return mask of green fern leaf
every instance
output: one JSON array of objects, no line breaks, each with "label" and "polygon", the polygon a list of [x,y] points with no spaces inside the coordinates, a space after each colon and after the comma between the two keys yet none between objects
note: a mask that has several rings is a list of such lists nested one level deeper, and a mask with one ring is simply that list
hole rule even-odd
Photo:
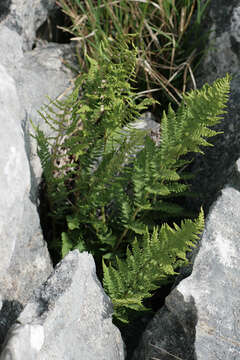
[{"label": "green fern leaf", "polygon": [[62,258],[65,257],[66,253],[67,255],[69,251],[72,250],[72,243],[69,238],[66,232],[63,232],[61,238],[62,236]]},{"label": "green fern leaf", "polygon": [[175,274],[175,270],[182,260],[186,261],[186,251],[189,251],[195,245],[204,226],[204,217],[202,209],[198,218],[194,221],[188,220],[182,221],[181,226],[174,224],[173,228],[166,224],[163,225],[159,231],[156,227],[151,237],[147,229],[141,242],[135,240],[132,246],[132,252],[128,248],[126,260],[122,260],[118,259],[115,267],[111,265],[107,266],[103,263],[104,278],[103,283],[105,289],[113,301],[116,317],[127,322],[127,317],[123,319],[122,307],[140,311],[145,309],[141,302],[143,298],[151,296],[151,292],[160,286],[161,282],[166,280],[170,276]]}]

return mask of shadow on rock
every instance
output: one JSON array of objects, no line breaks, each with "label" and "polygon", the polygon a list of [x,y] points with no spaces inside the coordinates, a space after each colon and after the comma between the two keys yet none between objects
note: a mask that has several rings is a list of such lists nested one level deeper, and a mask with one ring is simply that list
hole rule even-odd
[{"label": "shadow on rock", "polygon": [[9,329],[16,320],[23,309],[23,305],[19,302],[15,300],[4,300],[0,312],[0,351],[6,336]]},{"label": "shadow on rock", "polygon": [[[195,341],[197,318],[197,312],[193,297],[190,297],[186,302],[183,297],[176,289],[171,293],[175,295],[167,296],[165,305],[154,317],[147,327],[144,333],[144,336],[138,348],[134,353],[132,360],[149,360],[153,359],[170,360],[176,359],[183,360],[195,360],[196,357],[194,345]],[[169,328],[172,331],[169,333]]]}]

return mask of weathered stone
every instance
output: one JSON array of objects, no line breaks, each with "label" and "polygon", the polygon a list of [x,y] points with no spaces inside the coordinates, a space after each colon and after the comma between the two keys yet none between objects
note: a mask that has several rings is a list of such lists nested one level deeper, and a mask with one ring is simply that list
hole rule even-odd
[{"label": "weathered stone", "polygon": [[23,42],[21,36],[14,31],[5,26],[0,26],[0,63],[8,69],[12,67],[16,67],[19,61],[23,56],[23,52],[22,48]]},{"label": "weathered stone", "polygon": [[[34,280],[37,276],[43,279],[42,272],[51,269],[50,262],[47,252],[46,246],[42,239],[37,211],[29,199],[30,185],[31,187],[29,165],[25,150],[23,131],[19,119],[24,116],[24,112],[21,106],[17,93],[14,80],[8,75],[4,68],[0,64],[0,76],[1,80],[0,99],[1,103],[0,112],[2,134],[0,144],[0,161],[3,171],[3,175],[0,179],[0,187],[1,191],[0,202],[0,239],[2,255],[0,265],[0,275],[1,293],[5,295],[10,295],[14,298],[18,295],[25,302],[28,293],[27,289],[34,284]],[[21,283],[15,279],[19,277],[19,270],[21,274]]]},{"label": "weathered stone", "polygon": [[71,80],[73,76],[71,71],[64,65],[62,59],[69,60],[72,64],[73,58],[71,45],[62,45],[50,43],[41,48],[37,48],[30,52],[26,53],[19,63],[17,69],[12,69],[12,73],[15,79],[17,89],[22,105],[26,112],[25,118],[21,120],[24,129],[25,137],[25,143],[29,160],[31,165],[32,184],[31,193],[32,198],[36,200],[37,188],[41,179],[42,171],[36,149],[36,142],[28,135],[35,132],[31,126],[30,119],[35,125],[39,125],[45,132],[49,132],[49,128],[41,117],[38,112],[40,110],[49,103],[49,98],[53,100],[68,93],[69,89],[71,90]]},{"label": "weathered stone", "polygon": [[0,163],[4,172],[0,179],[0,243],[2,255],[0,265],[0,286],[3,306],[0,312],[0,344],[4,338],[6,331],[19,314],[31,295],[34,289],[40,285],[48,277],[52,270],[52,266],[46,244],[43,239],[37,208],[38,185],[40,181],[42,171],[36,153],[35,145],[29,134],[31,118],[36,125],[42,120],[37,112],[43,105],[49,102],[47,95],[56,98],[70,85],[72,74],[63,64],[61,60],[65,53],[71,53],[69,45],[63,45],[51,44],[47,47],[42,49],[36,49],[32,52],[23,52],[22,45],[22,37],[16,31],[12,25],[12,30],[0,23],[0,119],[1,123],[0,144]]},{"label": "weathered stone", "polygon": [[[24,117],[24,110],[21,105],[13,78],[9,76],[4,67],[0,63],[0,77],[1,81],[0,94],[0,112],[1,130],[0,153],[0,162],[2,170],[2,175],[0,178],[0,245],[1,249],[0,274],[0,286],[3,302],[7,300],[17,300],[22,304],[26,303],[34,288],[42,283],[46,278],[52,269],[51,263],[46,245],[43,239],[36,207],[30,200],[29,195],[31,186],[30,171],[24,143],[24,135],[21,125],[20,119]],[[7,329],[8,325],[5,317],[10,315],[6,313],[2,314],[0,325]]]},{"label": "weathered stone", "polygon": [[147,112],[143,113],[138,121],[134,122],[129,124],[130,128],[134,128],[134,129],[146,131],[152,139],[157,145],[160,143],[160,125],[157,121],[156,123],[156,119],[154,116],[151,112]]},{"label": "weathered stone", "polygon": [[206,10],[207,14],[202,25],[205,31],[209,30],[210,32],[209,42],[206,46],[206,54],[199,70],[199,73],[197,77],[197,81],[198,87],[203,85],[205,82],[212,83],[217,78],[225,76],[226,72],[233,74],[238,74],[240,57],[239,47],[240,41],[239,33],[240,15],[239,9],[240,9],[238,0],[231,0],[227,1],[221,0],[211,0]]},{"label": "weathered stone", "polygon": [[218,0],[211,0],[207,8],[207,16],[203,24],[204,31],[211,30],[210,40],[206,47],[206,54],[196,76],[197,87],[199,88],[207,82],[210,84],[218,78],[224,77],[228,71],[233,77],[231,83],[230,96],[227,109],[227,113],[219,125],[215,127],[215,130],[225,132],[208,140],[215,145],[213,148],[204,148],[205,156],[198,155],[189,169],[195,176],[192,182],[192,191],[196,192],[197,198],[193,203],[192,198],[188,205],[190,206],[196,203],[197,207],[205,203],[207,209],[216,197],[217,192],[220,191],[227,182],[234,169],[235,163],[240,156],[240,105],[239,101],[240,91],[240,79],[239,75],[240,55],[240,39],[239,35],[240,19],[240,12],[239,1],[233,0],[226,1]]},{"label": "weathered stone", "polygon": [[42,326],[37,324],[30,325],[28,324],[24,325],[16,324],[12,326],[7,345],[3,350],[0,357],[1,360],[32,360],[37,359],[37,354],[41,348],[44,341],[44,331]]},{"label": "weathered stone", "polygon": [[31,0],[4,0],[5,4],[0,6],[0,10],[2,10],[0,21],[10,29],[16,32],[21,36],[23,43],[23,51],[31,50],[35,39],[36,31],[42,24],[46,20],[48,13],[56,7],[56,0],[35,0],[34,2]]},{"label": "weathered stone", "polygon": [[48,359],[77,360],[81,359],[88,360],[117,360],[124,359],[124,350],[120,332],[112,323],[112,317],[113,309],[110,300],[104,292],[96,275],[94,260],[91,255],[85,252],[80,254],[77,249],[67,255],[57,266],[54,272],[48,279],[46,283],[37,290],[19,317],[16,324],[10,331],[0,359],[5,360],[9,359],[14,360],[41,360]]},{"label": "weathered stone", "polygon": [[[1,81],[0,98],[1,106],[0,110],[1,126],[0,159],[4,176],[0,178],[1,205],[0,210],[0,239],[2,252],[0,281],[2,294],[7,295],[24,303],[30,294],[35,285],[39,285],[48,275],[52,268],[47,250],[43,240],[36,206],[30,201],[29,196],[35,203],[37,196],[37,186],[40,180],[41,172],[39,161],[35,159],[36,167],[29,168],[29,161],[31,157],[36,158],[36,152],[32,155],[29,131],[29,119],[32,118],[35,123],[40,121],[40,117],[37,118],[37,110],[47,101],[46,94],[55,97],[65,90],[71,77],[70,71],[66,71],[60,60],[64,48],[63,44],[59,49],[55,45],[42,51],[37,50],[22,57],[16,57],[17,63],[8,70],[12,76],[0,64],[0,77]],[[39,278],[39,282],[35,283],[34,278]]]},{"label": "weathered stone", "polygon": [[153,357],[169,360],[173,358],[166,351],[183,359],[195,360],[222,359],[235,360],[239,358],[240,310],[239,288],[240,284],[240,261],[239,257],[240,247],[239,237],[240,231],[240,192],[233,187],[227,186],[223,190],[221,195],[213,205],[206,221],[206,226],[202,237],[201,246],[195,260],[192,275],[181,282],[166,299],[165,306],[160,310],[149,324],[144,334],[142,342],[134,355],[133,360],[149,360]]}]

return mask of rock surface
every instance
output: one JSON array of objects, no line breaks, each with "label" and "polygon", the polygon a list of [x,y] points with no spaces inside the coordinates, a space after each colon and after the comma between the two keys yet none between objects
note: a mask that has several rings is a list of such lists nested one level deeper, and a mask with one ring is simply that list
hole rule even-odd
[{"label": "rock surface", "polygon": [[[45,242],[43,240],[37,209],[30,199],[31,181],[29,164],[25,148],[24,135],[21,125],[21,119],[24,119],[25,113],[17,93],[16,85],[14,79],[9,75],[4,67],[0,64],[0,77],[1,81],[0,98],[1,105],[0,110],[1,131],[0,152],[0,160],[3,176],[0,177],[0,245],[2,255],[0,265],[0,286],[3,303],[7,301],[16,300],[24,306],[34,287],[40,285],[46,278],[52,269],[51,263]],[[1,313],[0,334],[4,331],[7,321],[5,317],[9,315]]]},{"label": "rock surface", "polygon": [[85,252],[80,254],[77,249],[67,255],[57,266],[54,272],[48,279],[35,293],[17,320],[17,324],[10,329],[7,341],[0,359],[5,360],[9,359],[14,360],[46,360],[60,359],[65,360],[73,359],[96,360],[124,360],[124,350],[120,332],[112,323],[112,317],[113,309],[110,300],[104,292],[101,285],[96,276],[95,265],[92,256]]},{"label": "rock surface", "polygon": [[[0,278],[1,291],[4,296],[16,299],[24,304],[31,293],[32,289],[46,279],[52,269],[51,263],[45,242],[43,240],[36,204],[37,196],[37,189],[41,176],[41,167],[29,135],[30,119],[39,124],[40,118],[36,113],[44,103],[48,102],[46,96],[56,97],[63,92],[70,83],[72,75],[63,65],[61,61],[65,46],[50,45],[43,49],[37,49],[28,53],[23,53],[21,49],[17,50],[16,62],[8,57],[9,52],[6,52],[6,56],[2,55],[1,59],[5,67],[0,62],[0,77],[1,81],[0,98],[1,105],[0,112],[1,125],[0,160],[2,165],[4,177],[0,177],[0,242],[3,255],[0,265],[1,269]],[[18,37],[13,31],[9,33],[6,29],[0,28],[0,34],[10,35],[2,40],[2,46],[8,42],[17,43]]]},{"label": "rock surface", "polygon": [[224,77],[227,71],[236,75],[239,71],[239,66],[240,54],[239,50],[240,38],[240,6],[238,0],[231,0],[227,1],[221,0],[211,0],[209,5],[206,10],[207,14],[203,24],[205,31],[210,29],[210,34],[209,43],[205,45],[207,52],[200,70],[199,71],[202,76],[198,76],[198,86],[202,86],[206,82],[212,83],[217,78]]},{"label": "rock surface", "polygon": [[220,191],[227,182],[234,169],[235,163],[240,156],[240,104],[239,100],[240,92],[240,78],[239,74],[240,56],[240,38],[239,34],[240,22],[240,12],[239,1],[233,0],[229,1],[215,0],[211,0],[207,10],[207,16],[203,24],[204,31],[210,30],[211,32],[209,43],[206,46],[207,53],[196,76],[196,80],[198,88],[207,82],[210,84],[218,78],[224,77],[227,72],[232,76],[230,97],[226,114],[223,121],[219,125],[214,128],[218,131],[223,131],[224,133],[211,139],[215,147],[204,149],[205,155],[197,157],[190,169],[191,172],[195,174],[195,179],[192,183],[192,190],[198,194],[198,198],[195,202],[198,208],[203,202],[207,209],[216,197],[218,191]]},{"label": "rock surface", "polygon": [[[22,45],[22,37],[15,31],[0,23],[0,80],[1,84],[0,93],[0,118],[1,122],[0,161],[3,171],[3,175],[0,179],[0,243],[3,255],[0,265],[1,270],[0,277],[0,286],[3,297],[3,303],[17,300],[20,304],[25,305],[34,288],[42,283],[52,271],[52,266],[46,245],[43,239],[36,205],[37,195],[37,189],[41,176],[41,170],[32,141],[30,139],[29,130],[30,118],[36,124],[41,120],[37,112],[43,104],[48,102],[47,95],[55,98],[69,86],[72,74],[62,63],[63,52],[70,52],[70,46],[51,44],[47,47],[29,52],[23,52]],[[25,6],[27,2],[21,2],[21,7]]]},{"label": "rock surface", "polygon": [[5,0],[1,1],[0,8],[0,21],[11,30],[17,33],[22,39],[22,48],[24,51],[31,50],[35,40],[36,35],[36,31],[42,24],[46,20],[48,13],[56,7],[56,0],[34,0],[34,4],[32,0]]}]

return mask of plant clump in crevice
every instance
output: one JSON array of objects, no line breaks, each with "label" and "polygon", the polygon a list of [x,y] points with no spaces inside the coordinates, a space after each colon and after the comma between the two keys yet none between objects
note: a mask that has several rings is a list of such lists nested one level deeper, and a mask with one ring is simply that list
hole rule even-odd
[{"label": "plant clump in crevice", "polygon": [[[119,38],[118,47],[106,40],[101,42],[95,59],[88,57],[90,64],[89,72],[78,77],[73,92],[65,100],[55,102],[41,114],[57,135],[48,137],[39,127],[35,127],[38,152],[43,169],[53,231],[51,244],[63,258],[70,250],[89,251],[94,257],[99,276],[106,291],[114,303],[115,316],[119,321],[127,322],[131,316],[146,310],[143,304],[144,299],[151,297],[153,291],[166,284],[175,275],[178,268],[188,263],[186,253],[191,250],[199,238],[204,226],[203,210],[193,219],[189,217],[185,209],[174,200],[187,194],[190,190],[185,182],[191,176],[186,169],[189,163],[184,155],[202,152],[202,147],[210,145],[206,138],[219,134],[210,128],[218,123],[228,98],[229,84],[229,77],[216,81],[211,88],[207,83],[200,91],[194,91],[184,95],[184,100],[176,113],[170,105],[167,113],[163,113],[161,124],[161,142],[157,143],[145,132],[138,128],[140,112],[145,110],[151,102],[146,98],[136,105],[136,93],[127,80],[130,78],[134,80],[136,63],[136,50],[129,49],[128,43]],[[177,223],[173,222],[176,217],[181,220]],[[56,113],[54,106],[61,112]],[[172,220],[166,222],[166,217]],[[132,121],[136,126],[132,127]]]},{"label": "plant clump in crevice", "polygon": [[[95,161],[99,159],[98,156],[94,158],[95,155],[105,156],[105,165],[103,165],[103,171],[105,166],[107,170],[102,172],[98,178],[101,186],[102,179],[109,170],[106,165],[106,159],[112,162],[111,154],[106,152],[102,152],[101,147],[101,142],[102,136],[107,138],[108,134],[108,130],[112,131],[112,129],[105,128],[106,132],[99,136],[97,136],[99,127],[105,122],[107,125],[112,125],[114,121],[110,124],[111,116],[114,120],[115,113],[108,113],[111,102],[106,101],[101,104],[102,99],[107,100],[104,97],[105,79],[102,80],[102,90],[100,99],[99,100],[96,83],[92,87],[85,97],[85,103],[81,103],[78,97],[79,93],[78,88],[70,101],[70,106],[65,114],[70,117],[72,121],[71,126],[72,127],[70,133],[74,134],[72,143],[64,140],[62,144],[59,143],[55,149],[55,155],[58,156],[56,150],[59,144],[60,158],[64,151],[72,146],[69,157],[68,156],[69,162],[63,170],[64,171],[68,169],[71,173],[73,169],[72,175],[67,178],[62,177],[62,181],[67,189],[67,198],[66,202],[61,204],[63,207],[68,203],[73,205],[69,214],[65,213],[58,223],[58,234],[59,240],[57,240],[54,228],[52,226],[52,222],[54,213],[49,200],[49,194],[51,197],[51,191],[47,195],[48,189],[48,175],[45,170],[45,179],[42,185],[42,200],[46,204],[39,210],[43,213],[42,221],[41,221],[44,233],[46,239],[49,239],[49,245],[54,264],[55,264],[70,250],[78,247],[80,251],[86,250],[92,252],[96,260],[99,277],[102,281],[103,275],[102,263],[105,263],[110,268],[112,262],[112,269],[116,269],[120,272],[126,264],[124,260],[131,257],[131,251],[133,257],[134,241],[134,237],[138,239],[141,244],[141,237],[144,231],[143,228],[139,228],[137,225],[142,221],[143,225],[148,225],[151,233],[154,225],[161,227],[162,223],[167,221],[170,226],[174,228],[174,222],[176,222],[179,230],[181,225],[180,219],[184,217],[182,216],[177,217],[176,213],[174,218],[171,213],[168,220],[167,218],[168,214],[157,210],[152,209],[151,216],[146,215],[149,209],[148,204],[153,205],[155,198],[164,199],[164,194],[156,194],[150,198],[149,204],[145,203],[140,206],[145,206],[145,210],[135,208],[138,211],[136,216],[130,212],[129,205],[133,206],[135,199],[130,199],[131,192],[136,193],[140,188],[142,186],[141,181],[148,176],[147,169],[144,176],[139,180],[136,176],[131,179],[132,182],[126,191],[126,194],[122,193],[124,189],[118,188],[121,190],[117,193],[116,200],[109,201],[109,204],[101,206],[96,211],[94,202],[101,202],[99,195],[93,197],[93,189],[90,188],[92,179],[94,179],[94,172],[96,172],[96,166],[94,167],[94,162],[91,163],[91,155]],[[148,308],[150,307],[155,311],[161,307],[172,286],[172,279],[169,274],[168,281],[168,285],[162,283],[160,292],[155,288],[151,293],[154,296],[143,300],[141,304]],[[117,287],[114,283],[114,272],[110,273],[112,279],[108,280],[108,285],[110,282],[110,286],[107,286],[107,281],[105,281],[105,290],[109,293],[110,297],[114,291],[116,296],[111,297],[116,309],[118,307],[119,303],[124,302],[125,298],[121,294],[119,295]],[[164,117],[166,114],[162,117],[162,111],[168,107],[167,104],[173,100],[166,90],[166,93],[162,90],[160,97],[161,99],[161,103],[159,107],[155,107],[154,111],[158,118],[162,118],[164,122]],[[43,169],[46,164],[45,161],[52,157],[50,155],[46,137],[45,145],[40,141],[45,138],[41,137],[43,133],[38,132],[39,148],[39,154],[42,155]],[[88,52],[85,60],[90,69],[90,74],[84,79],[96,76],[96,72],[93,71],[94,66],[102,69],[102,64],[95,63],[102,57],[90,58]],[[176,134],[178,130],[177,123],[175,125],[175,115],[173,109],[177,112],[179,103],[175,102],[172,107],[169,107],[169,119],[170,123],[169,128],[170,133],[176,125]],[[118,252],[115,251],[118,245],[114,244],[113,236],[118,226],[125,237],[124,241]],[[133,297],[131,299],[131,294],[129,291],[129,299],[126,295],[126,302],[129,301],[129,303],[122,306],[134,310],[141,308],[139,300]],[[81,116],[85,120],[83,128],[85,127],[86,133],[86,139],[89,135],[89,141],[85,143],[85,141],[76,125],[80,119]],[[171,150],[174,153],[176,147],[181,146],[184,141],[187,141],[190,132],[187,129],[178,140],[175,145]],[[179,207],[183,205],[182,198],[178,195],[174,194],[173,200],[167,195],[165,199],[167,199],[170,207],[171,202]],[[140,76],[137,80],[132,82],[138,90],[144,91],[146,88],[146,84]],[[124,331],[123,325],[119,325],[116,320],[117,325],[122,326],[122,332],[126,334],[124,337],[127,343],[131,343],[130,327],[126,326]],[[90,167],[92,167],[92,172],[88,182],[84,177],[90,169],[79,166],[82,162],[87,164],[88,159],[90,162]],[[135,169],[136,173],[142,169],[139,170],[138,166],[143,165],[147,167],[147,161],[144,160],[144,156],[142,156],[142,164],[140,160],[139,162]],[[121,203],[123,204],[122,209],[117,210],[113,207],[120,202],[119,201],[120,195],[124,201]],[[149,154],[149,150],[152,146],[153,151],[149,157],[150,162],[154,155],[154,146],[149,142],[147,143]],[[138,321],[131,321],[132,329],[140,327]],[[99,191],[105,191],[104,186],[101,188],[96,180],[95,182],[96,190],[99,186]],[[182,87],[182,79],[176,76],[176,84],[179,79],[179,89]],[[91,238],[99,245],[98,249],[91,244]],[[92,196],[93,203],[88,202],[87,196]],[[111,212],[115,215],[118,222],[114,223],[114,215],[111,219]],[[74,173],[75,169],[79,169],[79,172],[83,171],[81,175],[76,175],[77,171]],[[117,174],[123,177],[124,173],[123,166],[122,170]],[[127,218],[129,214],[133,221],[132,223],[128,222]],[[44,217],[46,213],[52,212],[51,217]],[[207,145],[202,138],[199,145]],[[168,178],[163,181],[168,186],[170,182]],[[69,1],[62,0],[62,3],[71,3],[73,0],[67,0]],[[73,109],[74,114],[67,113],[70,108]],[[118,218],[120,212],[123,218],[125,216],[124,222],[123,220]],[[169,138],[169,142],[174,141],[174,136]],[[112,182],[112,178],[110,182],[106,182],[108,188],[110,188],[109,184]],[[80,208],[84,210],[86,214],[81,214]],[[87,215],[88,208],[92,207],[92,209]],[[78,179],[82,175],[82,184]],[[56,206],[54,210],[58,211],[60,207]],[[125,229],[127,229],[128,236],[125,236]],[[50,34],[45,35],[49,41]],[[185,183],[180,181],[177,184],[182,185]],[[150,191],[157,191],[160,189],[150,189]],[[157,162],[150,166],[158,166]],[[142,330],[145,326],[144,320],[142,325]],[[145,188],[150,185],[143,183]],[[84,191],[84,179],[85,181],[86,188]],[[159,110],[161,106],[161,115],[159,115]],[[168,152],[166,152],[164,156],[168,157]],[[126,320],[124,312],[122,318]],[[181,257],[181,255],[175,260],[178,261]],[[76,33],[75,36],[80,36],[81,34]],[[106,52],[105,59],[109,56]],[[151,82],[147,85],[154,86]],[[78,136],[80,140],[75,141]],[[128,251],[127,255],[122,253]],[[117,268],[118,263],[122,265]],[[60,107],[65,104],[58,104]],[[142,84],[140,89],[138,84]],[[66,127],[64,131],[69,131]],[[184,155],[182,159],[184,165]],[[108,41],[111,45],[112,40]],[[51,242],[54,238],[55,243]],[[105,269],[105,275],[107,272],[106,267]],[[101,55],[104,56],[104,50]],[[106,119],[110,120],[108,124]],[[129,289],[125,290],[127,294]],[[59,122],[60,128],[62,123]],[[186,211],[184,216],[187,217]],[[75,99],[75,103],[71,101]],[[190,113],[193,109],[189,109]],[[92,125],[88,124],[92,121]],[[191,128],[191,124],[187,125]],[[191,150],[195,152],[199,150]],[[57,189],[53,187],[54,191],[52,193]],[[145,215],[141,213],[145,211]],[[85,219],[80,218],[85,216]],[[194,123],[194,116],[192,120]],[[96,149],[94,151],[94,144]],[[150,314],[146,316],[149,318]],[[82,115],[78,116],[77,113]],[[91,100],[95,100],[92,103]],[[199,101],[199,107],[200,105],[200,99]],[[179,116],[179,122],[180,120],[180,114]],[[43,152],[47,150],[45,154]],[[84,150],[86,153],[84,156]],[[132,162],[131,166],[134,166]],[[97,148],[98,144],[100,147]],[[175,269],[177,272],[178,268]],[[167,140],[165,144],[166,147]],[[75,189],[73,188],[77,185]],[[125,195],[129,197],[128,199]],[[92,53],[93,56],[94,51]]]}]

